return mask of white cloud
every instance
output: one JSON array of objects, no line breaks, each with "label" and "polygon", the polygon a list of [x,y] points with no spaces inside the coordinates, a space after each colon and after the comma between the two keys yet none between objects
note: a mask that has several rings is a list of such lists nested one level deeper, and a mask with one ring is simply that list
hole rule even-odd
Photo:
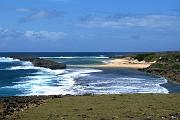
[{"label": "white cloud", "polygon": [[39,39],[54,40],[59,40],[65,37],[67,34],[63,32],[55,32],[41,31],[37,32],[31,31],[26,31],[24,34],[25,37],[29,39]]},{"label": "white cloud", "polygon": [[180,16],[164,15],[142,15],[136,16],[130,15],[132,16],[128,16],[110,17],[93,17],[83,20],[81,20],[81,23],[79,25],[83,27],[94,28],[92,27],[111,28],[128,28],[137,27],[154,28],[167,28],[180,29]]},{"label": "white cloud", "polygon": [[21,19],[20,22],[27,22],[36,20],[45,18],[49,18],[58,17],[63,15],[63,12],[55,10],[56,9],[50,10],[46,9],[40,10],[36,10],[24,9],[20,9],[17,11],[22,12],[30,12],[31,14]]},{"label": "white cloud", "polygon": [[42,40],[55,41],[63,39],[66,35],[67,37],[67,34],[63,32],[57,32],[41,31],[36,32],[34,31],[17,31],[6,29],[0,28],[0,36],[1,40],[5,41],[10,40],[16,40],[20,39],[29,40]]}]

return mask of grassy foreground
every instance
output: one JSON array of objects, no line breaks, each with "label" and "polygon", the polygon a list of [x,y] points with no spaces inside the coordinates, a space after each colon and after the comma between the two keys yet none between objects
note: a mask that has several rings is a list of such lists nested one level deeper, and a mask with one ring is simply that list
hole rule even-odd
[{"label": "grassy foreground", "polygon": [[50,99],[46,102],[40,106],[28,109],[23,112],[20,113],[18,119],[21,120],[132,120],[159,120],[164,119],[162,120],[176,119],[180,118],[180,94],[171,94],[167,95],[159,94],[132,94],[130,95],[110,95],[88,96],[66,96],[62,98]]}]

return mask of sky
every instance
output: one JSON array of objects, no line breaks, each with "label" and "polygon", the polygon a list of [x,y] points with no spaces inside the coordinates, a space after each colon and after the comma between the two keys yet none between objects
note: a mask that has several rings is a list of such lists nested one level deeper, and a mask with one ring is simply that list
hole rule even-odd
[{"label": "sky", "polygon": [[0,0],[0,52],[127,52],[160,51],[180,51],[180,0]]}]

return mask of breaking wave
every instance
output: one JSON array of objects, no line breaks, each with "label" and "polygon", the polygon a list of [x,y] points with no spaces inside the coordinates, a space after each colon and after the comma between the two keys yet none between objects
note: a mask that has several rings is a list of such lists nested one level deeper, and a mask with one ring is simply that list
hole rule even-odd
[{"label": "breaking wave", "polygon": [[36,72],[32,72],[31,74],[21,77],[20,77],[18,82],[13,82],[13,84],[14,85],[1,87],[0,89],[17,89],[23,92],[21,93],[23,94],[16,94],[21,96],[36,95],[57,95],[61,94],[64,95],[68,94],[77,95],[85,94],[89,93],[94,94],[113,94],[136,93],[163,93],[167,94],[169,91],[165,88],[160,85],[163,84],[167,83],[167,80],[163,78],[158,78],[149,76],[148,78],[135,77],[129,76],[125,76],[123,77],[113,73],[112,71],[108,72],[103,72],[106,70],[102,70],[91,68],[72,68],[60,70],[53,70],[46,68],[32,66],[34,65],[30,62],[26,62],[2,57],[1,56],[0,61],[9,62],[19,61],[22,64],[18,66],[12,66],[5,69],[13,71],[18,70],[36,70]]},{"label": "breaking wave", "polygon": [[75,79],[77,79],[80,77],[82,77],[90,75],[91,73],[98,72],[102,72],[102,70],[92,69],[75,69],[57,70],[52,70],[47,68],[35,67],[30,63],[28,62],[26,62],[22,63],[22,66],[17,66],[9,68],[7,69],[10,70],[22,70],[35,69],[39,71],[35,73],[33,73],[29,76],[19,78],[22,80],[18,82],[14,82],[15,85],[11,86],[6,86],[1,88],[13,89],[17,89],[20,90],[24,92],[23,96],[32,95],[54,95],[63,94],[61,95],[70,94],[77,94],[77,92],[75,92]]},{"label": "breaking wave", "polygon": [[92,58],[97,59],[107,59],[110,57],[102,56],[82,56],[84,57],[78,56],[70,56],[68,57],[62,56],[58,57],[41,57],[39,58],[52,59],[80,59],[78,58],[83,59],[88,59]]},{"label": "breaking wave", "polygon": [[20,61],[20,60],[7,57],[0,57],[0,62],[15,62]]}]

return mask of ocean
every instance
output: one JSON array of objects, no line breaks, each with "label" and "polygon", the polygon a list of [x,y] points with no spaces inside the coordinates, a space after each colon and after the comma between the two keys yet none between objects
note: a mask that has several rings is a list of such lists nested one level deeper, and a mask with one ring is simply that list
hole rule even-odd
[{"label": "ocean", "polygon": [[[146,93],[161,93],[165,94],[172,93],[180,93],[180,86],[175,84],[168,81],[164,78],[138,71],[138,70],[123,68],[98,68],[80,67],[80,65],[85,65],[104,64],[109,61],[111,56],[132,54],[130,53],[108,52],[75,52],[55,53],[46,52],[42,53],[0,53],[0,96],[18,96],[41,95],[58,95],[60,94],[64,95],[69,94],[73,95],[94,94],[121,94]],[[55,61],[60,62],[67,64],[67,69],[61,70],[52,70],[47,68],[35,67],[29,62],[10,58],[13,55],[23,55],[34,56]]]}]

